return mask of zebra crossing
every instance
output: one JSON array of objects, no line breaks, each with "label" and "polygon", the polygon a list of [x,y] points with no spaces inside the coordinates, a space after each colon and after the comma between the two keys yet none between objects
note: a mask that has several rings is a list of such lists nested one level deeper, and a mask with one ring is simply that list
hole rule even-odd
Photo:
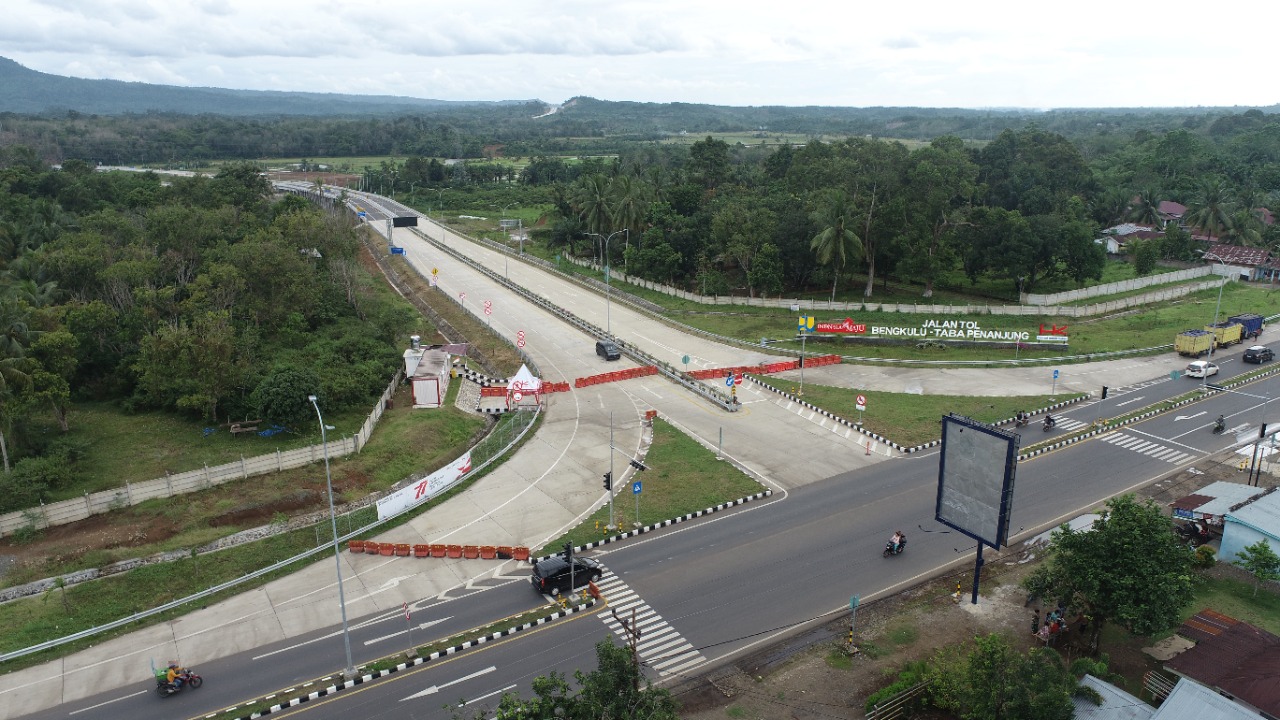
[{"label": "zebra crossing", "polygon": [[1117,432],[1101,437],[1102,441],[1160,460],[1172,463],[1180,463],[1194,456],[1190,453],[1186,452],[1143,438],[1121,432]]},{"label": "zebra crossing", "polygon": [[627,645],[630,641],[624,622],[629,626],[633,618],[640,632],[637,651],[644,665],[655,670],[662,676],[672,675],[686,671],[706,662],[706,658],[637,595],[626,583],[610,571],[596,584],[608,603],[608,611],[598,615],[604,624]]},{"label": "zebra crossing", "polygon": [[1072,431],[1082,429],[1090,424],[1076,419],[1063,416],[1054,416],[1056,430]]}]

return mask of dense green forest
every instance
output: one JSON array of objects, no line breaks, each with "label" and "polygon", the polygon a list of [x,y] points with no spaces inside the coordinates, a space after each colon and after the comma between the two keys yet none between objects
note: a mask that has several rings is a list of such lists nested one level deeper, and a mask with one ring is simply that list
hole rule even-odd
[{"label": "dense green forest", "polygon": [[253,165],[229,165],[213,178],[161,178],[151,173],[100,173],[84,162],[69,161],[56,171],[44,165],[26,148],[0,150],[0,445],[5,473],[0,480],[3,508],[30,507],[48,490],[71,483],[78,449],[63,435],[38,431],[55,423],[65,433],[76,401],[108,401],[130,410],[156,410],[184,415],[214,425],[229,418],[257,417],[289,427],[310,417],[309,394],[316,394],[331,413],[368,403],[382,391],[399,364],[403,337],[418,325],[411,311],[375,292],[359,264],[357,229],[346,214],[325,212],[294,196],[275,199],[269,184]]}]

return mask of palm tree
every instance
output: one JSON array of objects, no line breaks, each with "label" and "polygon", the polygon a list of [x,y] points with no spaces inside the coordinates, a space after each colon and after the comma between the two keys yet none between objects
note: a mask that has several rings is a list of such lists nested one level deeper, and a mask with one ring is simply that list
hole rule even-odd
[{"label": "palm tree", "polygon": [[811,248],[818,263],[833,268],[833,285],[831,299],[833,303],[839,276],[849,262],[861,257],[863,252],[862,241],[853,230],[857,217],[850,198],[844,191],[834,190],[828,192],[811,216],[821,229],[811,242]]},{"label": "palm tree", "polygon": [[1161,224],[1162,220],[1158,208],[1160,200],[1159,191],[1152,188],[1143,188],[1133,200],[1126,215],[1127,220],[1140,224],[1154,226]]},{"label": "palm tree", "polygon": [[612,221],[610,189],[610,182],[604,175],[596,173],[582,178],[573,195],[573,202],[590,232],[608,232]]},{"label": "palm tree", "polygon": [[1224,237],[1232,226],[1232,214],[1235,206],[1231,201],[1231,192],[1225,181],[1220,178],[1209,178],[1201,182],[1195,196],[1189,204],[1183,219],[1187,225],[1198,228],[1210,236],[1220,238]]},{"label": "palm tree", "polygon": [[5,473],[11,472],[7,450],[6,433],[12,420],[11,411],[15,392],[24,388],[30,383],[25,350],[30,334],[27,324],[28,313],[23,305],[9,298],[0,299],[0,455]]}]

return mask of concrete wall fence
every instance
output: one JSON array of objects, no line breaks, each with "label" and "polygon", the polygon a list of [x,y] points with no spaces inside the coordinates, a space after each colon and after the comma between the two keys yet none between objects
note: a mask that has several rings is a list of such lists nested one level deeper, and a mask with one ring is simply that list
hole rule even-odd
[{"label": "concrete wall fence", "polygon": [[[145,501],[199,491],[228,482],[299,467],[322,461],[324,457],[324,445],[316,445],[248,458],[222,465],[183,472],[136,483],[126,483],[123,487],[92,493],[86,493],[83,497],[61,501],[0,515],[0,538],[23,529],[38,529],[71,523],[116,509],[139,504]],[[328,442],[329,457],[339,457],[358,452],[367,442],[403,376],[398,371],[356,434]]]},{"label": "concrete wall fence", "polygon": [[[1168,288],[1091,305],[1054,305],[1049,302],[1070,302],[1061,296],[1092,292],[1080,297],[1096,296],[1123,292],[1153,284],[1160,284],[1207,275],[1213,268],[1196,268],[1051,295],[1024,295],[1025,305],[946,305],[923,303],[883,303],[852,301],[832,301],[816,299],[756,298],[737,296],[704,296],[626,274],[610,267],[610,278],[700,304],[761,307],[796,308],[800,311],[825,311],[835,313],[874,312],[949,315],[959,314],[1017,316],[1089,317],[1121,311],[1129,308],[1172,300],[1203,290],[1217,288],[1224,280],[1216,279]],[[565,256],[566,260],[583,267],[600,268],[594,261]]]},{"label": "concrete wall fence", "polygon": [[1022,294],[1021,299],[1026,305],[1047,306],[1063,303],[1069,303],[1096,297],[1129,292],[1156,285],[1187,281],[1208,275],[1213,271],[1213,266],[1200,266],[1167,273],[1158,274],[1051,294]]}]

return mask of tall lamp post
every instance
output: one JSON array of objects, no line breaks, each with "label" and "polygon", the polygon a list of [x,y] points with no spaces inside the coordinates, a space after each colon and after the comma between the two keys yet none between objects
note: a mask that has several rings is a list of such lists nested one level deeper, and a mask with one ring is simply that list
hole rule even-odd
[{"label": "tall lamp post", "polygon": [[[1216,350],[1218,337],[1217,332],[1217,326],[1223,290],[1227,281],[1226,275],[1222,274],[1217,301],[1215,308],[1213,324],[1213,337],[1209,351],[1208,362],[1212,362],[1215,348]],[[1206,253],[1201,256],[1207,258],[1212,258],[1220,263],[1225,270],[1226,265],[1224,260],[1215,254],[1211,253]],[[1207,371],[1202,379],[1202,393],[1207,391],[1207,381],[1208,375]]]},{"label": "tall lamp post", "polygon": [[437,190],[438,194],[437,203],[437,211],[439,214],[442,221],[442,198],[444,190],[446,189],[442,188]]},{"label": "tall lamp post", "polygon": [[355,677],[355,670],[352,657],[341,570],[341,563],[330,469],[327,447],[327,435],[326,430],[330,428],[325,425],[315,395],[309,395],[308,399],[315,409],[322,433],[322,442],[325,465],[334,549],[335,555],[337,578],[346,662],[344,676],[349,679]]},{"label": "tall lamp post", "polygon": [[611,321],[610,286],[609,257],[608,246],[611,239],[618,234],[626,232],[629,234],[628,229],[625,228],[606,235],[599,233],[588,233],[593,236],[603,238],[603,267],[606,285],[606,333],[611,335]]}]

